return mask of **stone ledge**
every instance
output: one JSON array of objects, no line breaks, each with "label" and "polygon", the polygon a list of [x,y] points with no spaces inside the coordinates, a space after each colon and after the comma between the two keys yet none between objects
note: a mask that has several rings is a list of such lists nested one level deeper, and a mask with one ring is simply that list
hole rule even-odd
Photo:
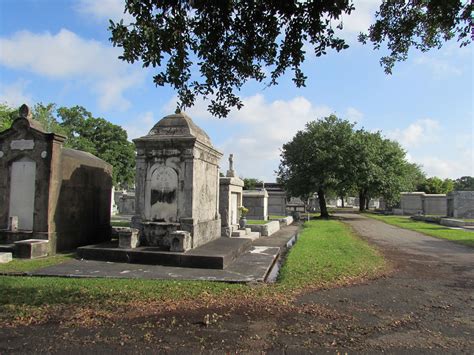
[{"label": "stone ledge", "polygon": [[12,261],[12,253],[10,252],[0,252],[0,264],[8,263],[8,262]]},{"label": "stone ledge", "polygon": [[124,249],[118,248],[118,243],[113,241],[96,245],[92,245],[78,248],[77,253],[80,258],[92,260],[119,262],[155,265],[171,266],[212,269],[224,269],[229,265],[241,254],[250,248],[251,244],[251,240],[246,238],[219,238],[213,241],[196,248],[183,253],[177,252],[163,251],[156,247],[139,247],[132,249]]},{"label": "stone ledge", "polygon": [[43,257],[49,255],[49,241],[41,239],[29,239],[25,240],[18,241],[14,243],[15,247],[15,257],[22,258],[27,258],[31,259]]},{"label": "stone ledge", "polygon": [[280,222],[278,221],[271,221],[265,224],[247,224],[247,227],[251,228],[252,232],[258,232],[263,236],[270,236],[279,230],[280,230]]}]

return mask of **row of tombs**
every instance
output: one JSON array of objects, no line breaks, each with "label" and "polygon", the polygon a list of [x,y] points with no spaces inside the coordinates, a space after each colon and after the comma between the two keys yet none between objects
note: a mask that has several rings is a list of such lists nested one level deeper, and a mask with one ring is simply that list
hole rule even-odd
[{"label": "row of tombs", "polygon": [[[22,105],[19,116],[10,128],[0,133],[0,251],[11,251],[18,257],[35,257],[73,249],[78,247],[110,242],[112,231],[110,224],[111,210],[112,166],[89,153],[64,147],[65,136],[45,131],[38,121],[32,119],[29,107]],[[123,228],[124,240],[128,247],[145,246],[151,250],[183,253],[224,237],[255,235],[250,229],[239,230],[238,221],[242,198],[243,181],[234,173],[232,155],[229,159],[229,169],[225,177],[219,177],[219,164],[222,154],[214,148],[207,134],[201,129],[184,112],[164,117],[143,137],[134,140],[136,147],[136,171],[135,214],[132,219],[132,228]],[[256,194],[254,209],[264,208],[265,191]]]}]

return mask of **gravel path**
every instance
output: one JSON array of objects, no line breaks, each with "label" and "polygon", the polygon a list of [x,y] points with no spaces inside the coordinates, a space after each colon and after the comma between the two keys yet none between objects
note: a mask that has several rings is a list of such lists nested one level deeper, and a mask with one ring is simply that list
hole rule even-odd
[{"label": "gravel path", "polygon": [[398,352],[474,352],[474,249],[393,226],[355,214],[340,214],[341,219],[352,227],[357,234],[376,245],[395,266],[393,275],[366,284],[311,293],[303,296],[298,300],[302,304],[315,303],[334,308],[335,312],[349,316],[352,332],[334,341],[348,345],[348,337],[353,338],[354,346],[349,348],[364,350],[368,349]]}]

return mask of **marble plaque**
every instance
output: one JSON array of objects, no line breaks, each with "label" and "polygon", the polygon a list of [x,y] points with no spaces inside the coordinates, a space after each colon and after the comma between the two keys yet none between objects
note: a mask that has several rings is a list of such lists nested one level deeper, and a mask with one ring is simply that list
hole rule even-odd
[{"label": "marble plaque", "polygon": [[20,140],[15,140],[11,141],[10,148],[13,150],[32,150],[34,147],[34,140],[26,140],[22,139]]}]

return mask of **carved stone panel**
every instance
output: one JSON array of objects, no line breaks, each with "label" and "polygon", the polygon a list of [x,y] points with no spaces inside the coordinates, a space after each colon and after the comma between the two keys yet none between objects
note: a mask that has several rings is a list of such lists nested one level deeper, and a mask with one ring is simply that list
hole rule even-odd
[{"label": "carved stone panel", "polygon": [[178,175],[174,169],[164,166],[153,166],[150,176],[147,200],[148,218],[151,220],[163,222],[177,222],[177,204],[178,182]]}]

